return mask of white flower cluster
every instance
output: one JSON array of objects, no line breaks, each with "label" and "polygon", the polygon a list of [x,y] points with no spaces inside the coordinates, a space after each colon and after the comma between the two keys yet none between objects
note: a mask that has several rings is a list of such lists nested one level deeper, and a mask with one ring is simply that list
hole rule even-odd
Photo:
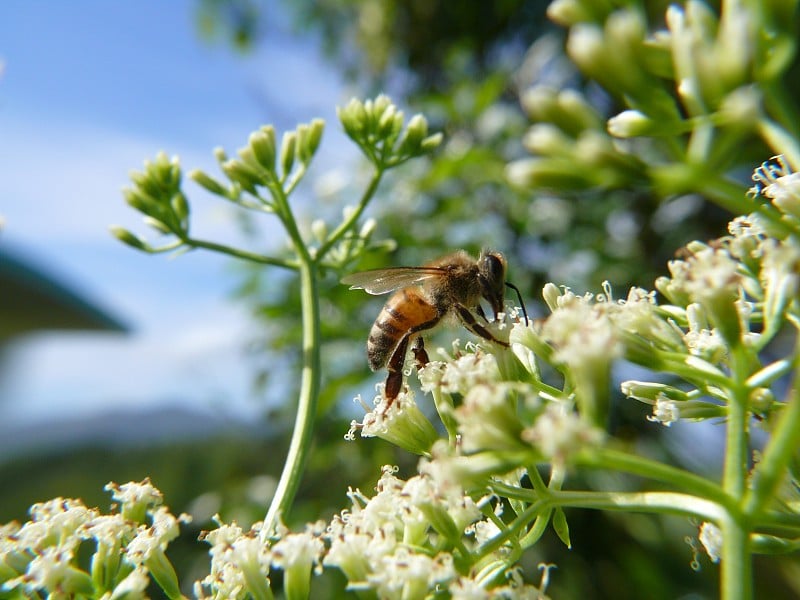
[{"label": "white flower cluster", "polygon": [[[111,483],[107,487],[120,504],[118,513],[102,514],[95,508],[88,508],[79,500],[59,498],[33,505],[30,510],[31,520],[22,525],[11,523],[0,528],[0,580],[4,591],[15,590],[27,596],[36,596],[41,593],[52,594],[56,597],[86,596],[108,598],[143,598],[151,576],[166,590],[177,592],[177,581],[164,556],[165,547],[178,535],[179,522],[189,522],[187,515],[174,516],[162,505],[161,493],[147,480],[137,483],[132,482],[121,486]],[[80,546],[90,540],[94,546],[90,573],[82,569],[78,559]],[[129,515],[141,515],[137,521]]]},{"label": "white flower cluster", "polygon": [[[499,583],[480,570],[460,571],[455,562],[473,560],[469,553],[478,549],[500,532],[496,525],[484,516],[478,504],[455,485],[439,485],[431,476],[422,474],[405,481],[396,477],[396,467],[385,466],[372,498],[353,488],[348,493],[352,506],[334,517],[326,527],[318,523],[297,534],[282,532],[278,540],[270,544],[261,539],[260,523],[247,532],[234,524],[219,523],[219,528],[205,534],[204,539],[211,544],[212,567],[210,575],[195,585],[197,597],[214,599],[256,597],[271,598],[268,575],[270,568],[283,570],[285,587],[293,571],[308,583],[312,568],[337,568],[346,576],[350,590],[370,590],[379,597],[390,600],[425,598],[436,593],[449,593],[452,598],[545,598],[540,590],[522,581],[521,577],[508,566],[508,581]],[[492,535],[478,536],[477,531],[491,531]]]}]

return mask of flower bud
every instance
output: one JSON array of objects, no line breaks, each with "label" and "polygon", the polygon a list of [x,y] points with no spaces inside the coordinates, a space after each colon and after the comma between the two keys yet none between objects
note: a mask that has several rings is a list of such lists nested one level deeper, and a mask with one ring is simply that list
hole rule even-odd
[{"label": "flower bud", "polygon": [[310,156],[313,156],[316,152],[319,146],[325,127],[325,120],[317,118],[310,122],[308,135],[306,141],[307,151]]},{"label": "flower bud", "polygon": [[124,243],[134,248],[145,251],[150,250],[150,246],[141,238],[121,226],[113,225],[110,228],[111,234]]},{"label": "flower bud", "polygon": [[427,120],[421,114],[415,114],[409,121],[400,139],[398,146],[398,154],[405,154],[413,156],[417,154],[423,139],[427,136],[428,130]]},{"label": "flower bud", "polygon": [[565,28],[570,27],[583,22],[589,22],[594,20],[594,16],[580,0],[554,0],[548,6],[546,12],[548,18],[552,21]]},{"label": "flower bud", "polygon": [[440,131],[423,139],[419,146],[420,153],[429,153],[433,151],[438,148],[441,144],[443,139],[443,135]]},{"label": "flower bud", "polygon": [[282,139],[280,158],[282,173],[282,177],[287,177],[293,168],[296,154],[297,136],[297,132],[285,132]]},{"label": "flower bud", "polygon": [[190,213],[190,208],[185,196],[181,193],[177,193],[172,198],[170,204],[175,216],[177,216],[182,225],[185,225]]},{"label": "flower bud", "polygon": [[536,154],[562,156],[567,155],[573,147],[573,140],[566,136],[560,128],[554,125],[547,123],[537,123],[529,128],[523,137],[522,142],[525,148],[530,152]]},{"label": "flower bud", "polygon": [[315,239],[320,243],[324,243],[327,237],[328,232],[326,222],[322,219],[315,219],[311,224],[311,231]]},{"label": "flower bud", "polygon": [[252,194],[257,194],[256,186],[261,183],[259,175],[248,166],[242,162],[235,159],[229,159],[221,164],[221,168],[230,180],[239,184],[246,190]]},{"label": "flower bud", "polygon": [[364,104],[354,97],[344,108],[337,108],[337,115],[347,135],[355,141],[359,142],[361,139],[366,126],[367,114]]},{"label": "flower bud", "polygon": [[190,178],[208,191],[216,195],[223,196],[227,196],[228,192],[222,184],[199,169],[195,169],[188,174]]},{"label": "flower bud", "polygon": [[530,117],[537,121],[551,121],[557,106],[558,90],[544,85],[537,85],[530,88],[524,92],[521,98],[522,107]]},{"label": "flower bud", "polygon": [[732,127],[750,129],[755,127],[762,113],[762,95],[759,89],[754,85],[747,85],[735,89],[726,95],[723,99],[719,109],[719,116],[724,124]]},{"label": "flower bud", "polygon": [[275,132],[273,126],[266,126],[257,131],[252,133],[249,137],[249,146],[252,151],[255,158],[260,165],[268,171],[274,171],[275,165],[276,150],[275,145]]},{"label": "flower bud", "polygon": [[607,125],[607,130],[610,135],[623,138],[642,136],[652,134],[657,128],[655,122],[639,111],[635,110],[626,110],[609,119]]},{"label": "flower bud", "polygon": [[[311,154],[308,147],[307,141],[309,133],[309,127],[305,124],[299,124],[295,130],[296,136],[296,156],[302,164],[308,164],[311,159]],[[289,171],[285,171],[287,174]]]},{"label": "flower bud", "polygon": [[403,113],[397,110],[397,108],[393,105],[389,105],[387,109],[380,114],[377,125],[377,133],[379,137],[384,138],[390,137],[395,129],[396,121],[396,117],[400,116],[400,123],[402,123],[402,117]]}]

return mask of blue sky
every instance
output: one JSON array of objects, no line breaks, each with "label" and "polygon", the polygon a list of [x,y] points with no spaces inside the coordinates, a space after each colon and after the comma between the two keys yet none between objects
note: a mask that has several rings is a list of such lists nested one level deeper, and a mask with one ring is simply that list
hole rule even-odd
[{"label": "blue sky", "polygon": [[[16,344],[0,379],[0,409],[7,423],[76,417],[110,409],[154,406],[170,401],[244,417],[256,414],[258,406],[249,395],[250,374],[241,349],[251,326],[243,309],[227,299],[237,281],[229,260],[200,251],[175,258],[143,255],[118,243],[107,231],[112,222],[149,235],[137,214],[125,204],[120,193],[130,171],[160,150],[179,156],[185,168],[199,167],[216,174],[212,148],[220,145],[231,153],[244,144],[250,131],[267,122],[280,130],[321,115],[329,125],[313,175],[319,178],[342,173],[342,140],[334,110],[352,94],[320,58],[313,40],[293,36],[286,16],[274,5],[265,42],[244,58],[224,44],[210,44],[199,39],[194,20],[195,3],[190,0],[159,1],[150,0],[59,2],[4,0],[0,5],[0,57],[6,66],[0,84],[0,214],[4,221],[0,244],[21,253],[131,326],[130,335],[54,333],[31,336]],[[237,229],[230,208],[200,195],[193,207],[193,230],[206,238],[232,240]]]}]

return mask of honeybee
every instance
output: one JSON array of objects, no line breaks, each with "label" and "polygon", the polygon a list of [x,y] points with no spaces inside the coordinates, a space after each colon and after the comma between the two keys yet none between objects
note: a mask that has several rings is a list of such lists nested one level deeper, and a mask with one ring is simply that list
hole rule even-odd
[{"label": "honeybee", "polygon": [[385,386],[386,410],[401,391],[403,367],[410,342],[414,340],[413,352],[419,368],[429,362],[422,334],[435,327],[448,315],[454,315],[468,330],[485,339],[506,347],[508,343],[498,339],[475,317],[474,312],[488,325],[488,320],[480,304],[482,299],[486,300],[497,318],[504,305],[504,285],[516,290],[527,324],[527,315],[518,288],[505,280],[506,260],[500,252],[483,251],[477,260],[461,250],[419,267],[398,267],[364,271],[346,276],[341,281],[352,289],[362,289],[373,295],[395,292],[388,300],[372,326],[367,342],[367,354],[369,367],[375,372],[386,366],[388,373]]}]

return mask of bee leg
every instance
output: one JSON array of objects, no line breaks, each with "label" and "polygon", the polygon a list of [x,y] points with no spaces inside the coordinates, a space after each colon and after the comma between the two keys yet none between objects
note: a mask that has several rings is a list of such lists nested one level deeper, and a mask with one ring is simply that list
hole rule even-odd
[{"label": "bee leg", "polygon": [[456,309],[460,318],[466,327],[475,334],[485,339],[493,342],[505,347],[509,347],[508,343],[498,339],[488,330],[476,320],[472,313],[464,305],[456,305]]},{"label": "bee leg", "polygon": [[430,362],[429,357],[424,347],[424,339],[420,334],[416,339],[412,349],[415,358],[417,370],[420,370]]},{"label": "bee leg", "polygon": [[403,368],[409,341],[409,335],[407,334],[400,341],[390,359],[387,365],[387,369],[388,373],[385,385],[385,395],[387,402],[384,412],[388,410],[391,405],[398,396],[402,386],[403,376]]}]

